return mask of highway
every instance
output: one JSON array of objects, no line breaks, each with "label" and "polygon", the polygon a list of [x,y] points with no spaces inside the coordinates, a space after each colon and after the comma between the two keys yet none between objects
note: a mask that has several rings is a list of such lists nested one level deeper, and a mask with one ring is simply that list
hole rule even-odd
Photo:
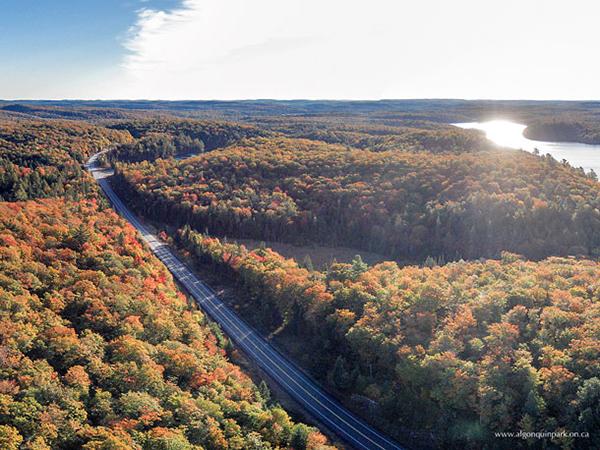
[{"label": "highway", "polygon": [[161,260],[179,282],[196,301],[202,310],[223,329],[224,333],[250,358],[288,393],[297,402],[309,412],[321,423],[351,447],[362,450],[402,450],[402,447],[369,425],[349,411],[320,387],[296,365],[280,353],[221,300],[211,288],[199,279],[188,266],[178,259],[168,246],[160,241],[124,204],[110,186],[108,179],[112,174],[111,170],[99,167],[97,160],[100,153],[91,157],[86,165],[112,204],[116,211],[132,224],[157,257]]}]

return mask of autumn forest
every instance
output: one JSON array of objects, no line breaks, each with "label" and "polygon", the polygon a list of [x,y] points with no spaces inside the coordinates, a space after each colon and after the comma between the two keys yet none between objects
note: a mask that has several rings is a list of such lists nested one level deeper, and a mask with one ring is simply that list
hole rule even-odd
[{"label": "autumn forest", "polygon": [[278,404],[270,400],[269,388],[255,384],[227,356],[229,341],[176,287],[167,269],[139,242],[134,229],[112,211],[81,164],[91,154],[114,144],[128,145],[132,135],[82,123],[17,121],[2,123],[0,193],[5,202],[0,203],[0,445],[3,449],[83,448],[88,449],[175,449],[328,448],[326,438],[315,429],[293,421]]},{"label": "autumn forest", "polygon": [[[247,102],[218,104],[0,104],[0,449],[316,449],[350,448],[329,428],[279,395],[275,381],[264,377],[211,319],[197,306],[126,220],[116,213],[84,165],[89,157],[101,151],[100,164],[115,173],[108,179],[113,190],[190,267],[225,294],[223,299],[248,323],[286,354],[349,410],[408,449],[600,449],[600,187],[595,174],[549,156],[495,146],[480,132],[451,126],[451,122],[483,120],[498,113],[527,123],[526,135],[533,139],[598,143],[596,106],[507,102],[409,101],[396,103]],[[314,265],[310,255],[325,247],[349,250],[356,257]],[[531,433],[543,430],[557,432],[544,438],[501,437],[499,433],[518,431]],[[275,252],[277,244],[286,244],[302,257]],[[367,253],[382,263],[366,264]]]}]

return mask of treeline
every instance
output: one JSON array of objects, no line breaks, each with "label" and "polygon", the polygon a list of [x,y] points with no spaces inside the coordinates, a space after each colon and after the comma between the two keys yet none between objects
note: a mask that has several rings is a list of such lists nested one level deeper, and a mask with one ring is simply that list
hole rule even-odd
[{"label": "treeline", "polygon": [[[351,407],[393,435],[404,437],[406,428],[432,432],[428,445],[444,448],[469,449],[492,448],[596,448],[600,441],[600,349],[597,331],[600,321],[600,292],[597,285],[600,269],[597,262],[554,258],[535,263],[506,252],[498,261],[453,263],[442,266],[400,268],[390,261],[370,268],[358,258],[351,264],[333,264],[326,273],[311,272],[265,248],[248,252],[244,247],[199,234],[187,227],[177,232],[176,243],[199,263],[207,265],[219,274],[230,277],[243,291],[241,310],[250,320],[303,345],[296,356]],[[581,432],[583,438],[497,439],[493,433],[515,430],[530,432],[542,430]]]},{"label": "treeline", "polygon": [[536,140],[558,142],[575,142],[591,144],[600,144],[600,127],[596,117],[593,121],[590,117],[584,117],[580,118],[567,116],[567,118],[552,118],[541,120],[536,120],[529,124],[524,131],[525,137]]},{"label": "treeline", "polygon": [[460,129],[450,125],[421,120],[410,119],[396,120],[388,118],[371,117],[367,120],[354,117],[317,117],[307,118],[303,117],[269,118],[262,118],[256,122],[266,128],[286,135],[290,137],[317,140],[333,144],[341,144],[355,148],[377,151],[397,150],[406,151],[425,151],[437,153],[456,153],[478,151],[490,147],[490,143],[483,134],[477,131]]},{"label": "treeline", "polygon": [[62,196],[75,199],[84,197],[90,194],[95,188],[93,180],[87,177],[79,165],[75,164],[60,169],[52,166],[42,167],[33,170],[27,167],[21,167],[4,158],[0,158],[0,201],[21,201],[29,199]]},{"label": "treeline", "polygon": [[53,121],[47,122],[16,121],[0,123],[0,200],[16,201],[57,196],[66,196],[70,198],[83,198],[94,190],[94,182],[82,168],[82,163],[92,154],[116,144],[131,140],[129,133],[97,127],[81,123]]},{"label": "treeline", "polygon": [[55,106],[31,103],[26,104],[20,103],[14,103],[4,104],[0,101],[0,117],[5,114],[12,119],[18,119],[35,118],[36,120],[43,119],[87,120],[91,121],[125,119],[130,117],[135,114],[125,110],[113,108],[91,107],[80,104],[76,106]]},{"label": "treeline", "polygon": [[134,138],[138,139],[150,133],[158,133],[170,135],[174,137],[179,137],[184,136],[202,142],[207,151],[226,146],[247,138],[268,136],[271,133],[253,126],[240,124],[231,122],[224,122],[193,120],[175,119],[163,118],[161,119],[144,119],[121,122],[117,122],[108,126],[112,129],[129,131]]},{"label": "treeline", "polygon": [[116,161],[129,162],[153,161],[159,158],[166,159],[186,154],[193,154],[202,153],[205,148],[203,141],[197,138],[194,139],[186,135],[181,135],[173,136],[163,133],[149,133],[132,143],[127,143],[116,146],[115,148],[103,155],[103,160],[113,164]]},{"label": "treeline", "polygon": [[268,389],[258,387],[224,356],[227,340],[176,289],[168,270],[139,243],[132,227],[128,226],[113,212],[100,210],[95,201],[83,200],[78,202],[52,199],[17,203],[0,203],[0,447],[4,449],[182,449],[268,449],[272,448],[327,449],[326,439],[313,428],[293,423],[283,409],[270,403]]},{"label": "treeline", "polygon": [[397,258],[421,260],[429,256],[448,261],[463,258],[496,257],[505,249],[537,260],[552,255],[598,255],[600,251],[600,192],[598,184],[583,173],[548,157],[537,157],[526,152],[502,150],[455,154],[437,154],[417,152],[367,152],[313,141],[281,138],[262,138],[179,162],[158,160],[155,164],[117,165],[114,185],[135,209],[152,219],[177,225],[189,224],[197,230],[223,236],[298,243],[311,242],[351,246]]}]

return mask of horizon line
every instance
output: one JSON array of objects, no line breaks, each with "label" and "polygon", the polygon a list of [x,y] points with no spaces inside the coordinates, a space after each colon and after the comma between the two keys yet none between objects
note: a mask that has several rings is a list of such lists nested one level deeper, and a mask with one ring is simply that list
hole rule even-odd
[{"label": "horizon line", "polygon": [[600,99],[589,98],[583,99],[562,99],[558,98],[552,99],[510,98],[511,99],[489,98],[431,97],[407,97],[405,98],[381,98],[377,99],[357,98],[287,98],[283,99],[269,98],[254,98],[220,99],[216,98],[210,99],[171,99],[121,98],[101,99],[87,98],[58,98],[54,99],[46,98],[26,98],[4,99],[0,98],[0,102],[10,102],[14,103],[25,102],[221,102],[225,103],[246,102],[326,102],[370,102],[407,101],[458,101],[473,102],[482,101],[505,102],[516,102],[520,101],[533,102],[600,102]]}]

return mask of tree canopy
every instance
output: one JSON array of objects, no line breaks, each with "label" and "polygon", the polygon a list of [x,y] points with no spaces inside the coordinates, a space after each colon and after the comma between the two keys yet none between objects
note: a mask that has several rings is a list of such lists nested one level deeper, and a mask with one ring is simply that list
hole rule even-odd
[{"label": "tree canopy", "polygon": [[0,447],[10,449],[82,448],[87,449],[329,449],[327,439],[314,428],[293,422],[285,410],[268,399],[264,386],[258,387],[226,355],[227,338],[177,289],[166,267],[138,240],[135,229],[109,209],[90,176],[81,165],[93,152],[132,141],[130,133],[86,124],[67,122],[17,122],[2,124],[0,131],[0,193],[5,201],[0,202]]},{"label": "tree canopy", "polygon": [[[194,260],[235,281],[243,292],[240,310],[258,326],[303,344],[296,356],[355,410],[400,439],[407,428],[434,433],[433,445],[443,448],[508,448],[525,443],[518,440],[497,441],[493,432],[550,430],[592,433],[592,439],[577,440],[577,448],[595,448],[600,396],[599,286],[600,266],[597,262],[553,257],[536,263],[513,254],[504,252],[499,260],[451,263],[432,267],[409,266],[401,268],[391,261],[368,267],[358,257],[352,264],[334,264],[324,273],[307,270],[267,248],[249,251],[244,247],[194,232],[188,226],[177,233],[177,242]],[[562,448],[572,448],[568,438],[552,442]]]},{"label": "tree canopy", "polygon": [[600,191],[598,183],[581,172],[547,157],[539,157],[522,151],[484,150],[477,152],[439,154],[403,151],[370,152],[308,140],[281,138],[259,138],[182,161],[167,160],[131,165],[118,164],[114,185],[138,211],[153,219],[178,225],[189,224],[196,229],[223,236],[302,243],[309,242],[351,246],[388,255],[393,258],[419,260],[431,256],[449,261],[464,258],[498,257],[502,251],[513,251],[534,259],[555,255],[597,255],[600,251]]}]

